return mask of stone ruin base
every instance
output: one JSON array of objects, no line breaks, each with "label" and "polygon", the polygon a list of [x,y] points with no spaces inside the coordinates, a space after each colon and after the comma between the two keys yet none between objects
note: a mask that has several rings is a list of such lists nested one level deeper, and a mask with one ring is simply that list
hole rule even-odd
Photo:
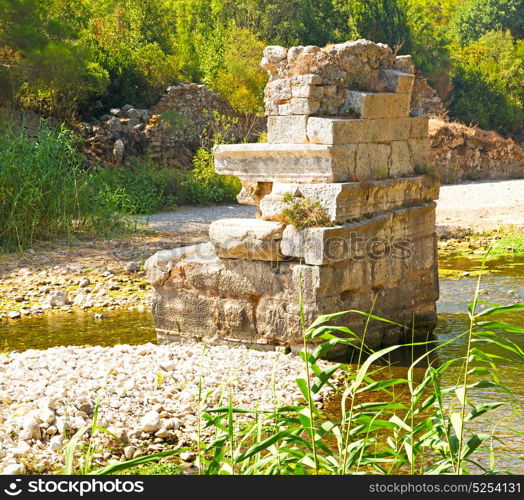
[{"label": "stone ruin base", "polygon": [[[268,117],[268,143],[216,145],[213,151],[216,172],[239,177],[242,184],[239,202],[258,206],[257,219],[229,219],[212,222],[209,230],[210,244],[158,253],[147,262],[149,277],[154,286],[153,312],[160,342],[168,342],[189,337],[207,342],[230,342],[262,347],[284,346],[296,350],[302,347],[301,298],[307,327],[320,315],[352,310],[375,314],[396,323],[371,320],[366,328],[367,316],[354,312],[335,317],[336,325],[349,327],[355,334],[362,336],[369,347],[398,343],[419,335],[427,336],[436,321],[435,304],[438,297],[435,208],[440,182],[430,173],[427,117],[411,114],[414,71],[409,56],[396,56],[388,46],[360,40],[322,47],[266,47],[261,65],[270,73],[264,92],[265,110]],[[323,227],[305,227],[312,220]]]},{"label": "stone ruin base", "polygon": [[[219,257],[213,245],[209,243],[160,252],[147,261],[149,280],[154,284],[153,311],[159,342],[168,343],[190,338],[210,343],[240,343],[260,348],[273,349],[279,345],[300,351],[303,343],[300,315],[300,292],[301,288],[306,327],[320,315],[353,309],[390,319],[403,326],[397,326],[373,320],[369,323],[365,339],[367,345],[374,348],[410,340],[414,331],[416,337],[425,337],[433,330],[436,320],[435,302],[438,298],[438,279],[436,267],[436,238],[434,230],[435,203],[430,202],[417,206],[400,208],[364,220],[328,228],[312,228],[286,235],[283,240],[272,240],[288,253],[296,256],[283,256],[277,261],[251,260]],[[360,336],[365,330],[366,317],[351,312],[329,323],[348,327]],[[300,239],[310,232],[309,245],[301,245]],[[320,242],[319,234],[324,238],[316,251],[311,239]],[[215,222],[230,226],[230,220]],[[258,220],[246,220],[246,224],[254,224]],[[339,356],[340,352],[332,352],[330,357]],[[330,232],[337,234],[331,238],[325,234]]]}]

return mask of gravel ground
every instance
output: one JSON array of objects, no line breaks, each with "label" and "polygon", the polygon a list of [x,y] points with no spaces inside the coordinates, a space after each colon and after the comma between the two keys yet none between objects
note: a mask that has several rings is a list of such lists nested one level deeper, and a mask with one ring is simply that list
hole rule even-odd
[{"label": "gravel ground", "polygon": [[199,380],[203,383],[203,393],[215,391],[205,402],[211,406],[218,404],[223,394],[227,400],[232,387],[234,404],[244,408],[273,409],[276,396],[279,405],[294,403],[301,397],[294,381],[303,374],[304,365],[298,356],[274,352],[262,352],[241,347],[209,346],[188,343],[183,345],[158,346],[154,345],[102,347],[56,347],[44,351],[30,350],[14,355],[0,355],[0,470],[5,474],[51,471],[62,463],[65,426],[69,428],[69,435],[91,421],[97,397],[100,405],[99,424],[108,428],[127,444],[119,445],[117,441],[101,443],[102,452],[95,457],[99,463],[135,457],[169,448],[193,445],[196,439]]},{"label": "gravel ground", "polygon": [[[441,187],[440,198],[437,203],[437,224],[439,231],[458,229],[470,230],[475,232],[495,230],[500,227],[511,225],[524,226],[524,180],[514,180],[486,181],[453,185],[446,185]],[[250,218],[255,217],[256,210],[255,206],[239,205],[228,205],[226,206],[196,207],[183,207],[175,211],[156,214],[140,219],[149,223],[149,228],[161,233],[172,233],[181,234],[191,232],[205,232],[212,221],[230,217]]]},{"label": "gravel ground", "polygon": [[139,220],[148,224],[149,229],[162,233],[173,233],[180,234],[206,231],[210,223],[216,220],[234,217],[237,218],[254,218],[256,213],[256,206],[247,205],[232,204],[227,205],[196,207],[181,207],[175,211],[158,213],[150,216],[140,217]]},{"label": "gravel ground", "polygon": [[446,228],[451,229],[455,228],[466,229],[476,232],[495,230],[501,227],[512,225],[524,227],[524,179],[517,180],[489,181],[442,186],[437,204],[437,225],[439,229]]}]

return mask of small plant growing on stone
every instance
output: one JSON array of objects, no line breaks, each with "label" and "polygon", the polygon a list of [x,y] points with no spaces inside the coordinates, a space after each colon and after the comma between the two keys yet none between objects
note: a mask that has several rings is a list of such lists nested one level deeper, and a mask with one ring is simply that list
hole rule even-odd
[{"label": "small plant growing on stone", "polygon": [[318,200],[314,200],[310,198],[296,198],[290,193],[286,193],[282,199],[284,206],[278,220],[287,224],[292,224],[297,230],[301,230],[310,227],[332,226],[333,224]]}]

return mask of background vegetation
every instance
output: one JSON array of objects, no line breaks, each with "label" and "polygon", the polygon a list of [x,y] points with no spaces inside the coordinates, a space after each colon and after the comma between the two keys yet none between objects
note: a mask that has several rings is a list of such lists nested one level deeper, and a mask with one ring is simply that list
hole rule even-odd
[{"label": "background vegetation", "polygon": [[136,106],[147,106],[155,103],[164,87],[177,81],[201,82],[224,95],[239,111],[255,113],[262,111],[261,97],[266,75],[258,66],[262,47],[267,44],[297,45],[334,43],[360,37],[386,43],[404,53],[412,53],[417,66],[450,102],[452,118],[508,133],[522,121],[523,109],[524,5],[521,0],[309,0],[78,0],[72,4],[63,0],[0,0],[0,99],[60,118],[86,117],[111,107],[130,103]]},{"label": "background vegetation", "polygon": [[6,129],[0,133],[0,250],[19,250],[30,247],[41,240],[87,235],[109,235],[134,228],[128,215],[153,213],[164,208],[172,208],[181,203],[215,203],[233,200],[239,190],[238,179],[216,174],[213,167],[211,151],[200,147],[195,157],[193,170],[183,173],[161,165],[156,165],[150,161],[133,161],[126,167],[86,168],[85,159],[79,151],[73,133],[64,127],[50,127],[43,123],[36,130]]},{"label": "background vegetation", "polygon": [[[263,112],[262,91],[268,75],[258,66],[264,45],[324,45],[362,37],[388,44],[400,54],[411,53],[416,64],[449,105],[451,118],[519,137],[523,134],[524,72],[524,2],[518,0],[90,0],[0,0],[0,109],[32,110],[56,123],[73,124],[105,113],[108,108],[128,104],[144,108],[156,103],[166,86],[181,81],[201,82],[225,97],[239,113],[259,114]],[[226,138],[208,137],[193,158],[193,170],[181,173],[148,160],[132,161],[125,167],[88,168],[84,158],[77,153],[75,138],[65,127],[52,130],[47,126],[21,132],[3,124],[0,128],[0,247],[25,247],[39,239],[82,231],[120,227],[125,214],[149,213],[182,203],[218,203],[232,200],[239,190],[238,180],[215,175],[210,147]]]}]

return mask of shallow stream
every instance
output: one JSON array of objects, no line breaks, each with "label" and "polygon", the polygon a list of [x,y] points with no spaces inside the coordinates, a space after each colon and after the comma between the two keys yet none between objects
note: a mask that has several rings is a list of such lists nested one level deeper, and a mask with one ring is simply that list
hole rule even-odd
[{"label": "shallow stream", "polygon": [[[59,345],[96,345],[109,346],[119,344],[138,344],[155,341],[155,333],[150,313],[133,311],[104,313],[104,319],[95,319],[94,313],[74,314],[59,313],[27,318],[0,324],[0,351],[19,351],[27,349],[44,349]],[[440,320],[434,334],[437,340],[443,344],[468,328],[468,319],[465,312],[468,304],[472,301],[477,284],[480,261],[466,258],[441,258],[440,299],[437,306]],[[487,265],[487,273],[482,277],[480,300],[505,304],[524,301],[524,257],[505,257],[491,260]],[[499,425],[498,433],[505,443],[494,443],[498,468],[506,468],[514,472],[524,473],[524,440],[504,428],[511,427],[523,432],[524,428],[524,417],[515,412],[510,406],[503,406],[493,413],[490,419]],[[498,362],[501,383],[514,393],[516,402],[522,407],[524,400],[524,362],[516,359],[509,361]],[[465,348],[465,336],[451,342],[440,350],[439,358],[443,360],[460,356]],[[475,402],[500,400],[502,396],[498,390],[489,388],[475,390],[471,397]],[[524,314],[505,315],[504,320],[524,327]],[[403,376],[406,367],[399,366],[391,368],[391,376]],[[458,375],[458,371],[448,371],[444,382],[452,383]],[[524,340],[520,334],[508,334],[514,342],[523,347]],[[492,428],[485,422],[485,431],[489,432]],[[488,453],[483,456],[488,461]]]}]

